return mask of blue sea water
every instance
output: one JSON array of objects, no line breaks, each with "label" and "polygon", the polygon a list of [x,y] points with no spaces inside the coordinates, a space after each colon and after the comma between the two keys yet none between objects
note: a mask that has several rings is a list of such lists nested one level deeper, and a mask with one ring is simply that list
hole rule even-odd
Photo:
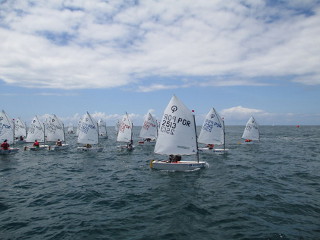
[{"label": "blue sea water", "polygon": [[[153,146],[137,146],[133,152],[118,151],[113,128],[109,128],[109,139],[101,141],[104,152],[98,153],[76,152],[76,136],[67,134],[67,141],[71,146],[70,150],[60,152],[48,151],[23,151],[20,144],[21,151],[13,156],[0,156],[0,239],[128,239],[132,240],[145,239],[305,239],[320,239],[320,126],[261,126],[261,143],[249,145],[239,144],[244,126],[226,126],[227,147],[231,151],[226,155],[200,155],[200,159],[209,162],[210,168],[192,172],[172,172],[149,170],[149,160],[163,157],[153,153]],[[137,143],[139,130],[136,126],[134,136]]]}]

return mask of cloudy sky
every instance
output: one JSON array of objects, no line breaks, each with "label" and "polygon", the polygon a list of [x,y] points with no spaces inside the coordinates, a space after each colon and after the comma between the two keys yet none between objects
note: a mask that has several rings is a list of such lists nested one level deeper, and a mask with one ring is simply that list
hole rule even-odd
[{"label": "cloudy sky", "polygon": [[55,113],[67,124],[75,121],[87,111],[96,117],[106,119],[108,125],[113,125],[116,119],[126,112],[130,113],[135,125],[141,125],[143,116],[150,110],[156,117],[160,118],[173,93],[191,109],[195,110],[199,126],[206,113],[213,107],[225,118],[226,124],[244,124],[252,114],[260,124],[320,124],[320,1],[312,0],[240,0],[236,1],[212,0],[141,0],[31,0],[0,0],[0,96],[1,106],[12,118],[20,117],[28,123],[36,115],[42,116],[47,113]]}]

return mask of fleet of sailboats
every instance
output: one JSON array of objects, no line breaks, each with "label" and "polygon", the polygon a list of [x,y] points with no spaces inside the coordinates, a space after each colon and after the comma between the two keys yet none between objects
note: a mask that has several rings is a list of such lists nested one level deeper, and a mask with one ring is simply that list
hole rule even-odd
[{"label": "fleet of sailboats", "polygon": [[[154,159],[150,161],[150,165],[151,169],[175,171],[190,171],[202,169],[210,165],[205,161],[200,161],[200,153],[227,153],[225,137],[225,127],[224,120],[214,108],[211,108],[204,120],[199,136],[197,136],[197,132],[194,114],[175,96],[173,96],[165,109],[160,124],[149,111],[144,119],[139,135],[141,139],[140,144],[147,144],[151,143],[155,144],[154,149],[154,153],[166,157],[162,160]],[[24,149],[34,150],[47,149],[52,150],[65,149],[69,146],[65,141],[65,130],[63,122],[54,114],[47,115],[44,123],[40,121],[37,115],[32,119],[28,131],[25,123],[20,118],[10,119],[6,113],[2,110],[0,114],[0,141],[4,143],[13,144],[17,141],[31,143],[39,142],[39,145],[26,146]],[[99,138],[107,138],[107,131],[106,122],[100,118],[98,122],[87,112],[84,116],[79,119],[77,130],[77,143],[83,145],[77,147],[77,151],[87,151],[100,152],[104,149],[99,144]],[[126,145],[121,145],[117,148],[130,150],[134,149],[133,142],[133,124],[127,112],[116,125],[115,128],[117,135],[116,141],[126,143]],[[260,136],[259,125],[252,115],[247,123],[241,138],[245,139],[245,143],[251,143],[255,141],[260,141]],[[9,154],[18,152],[19,148],[13,148],[5,149],[3,146],[0,150],[0,154]],[[68,133],[73,133],[73,126],[69,126]],[[199,148],[198,143],[204,144]]]}]

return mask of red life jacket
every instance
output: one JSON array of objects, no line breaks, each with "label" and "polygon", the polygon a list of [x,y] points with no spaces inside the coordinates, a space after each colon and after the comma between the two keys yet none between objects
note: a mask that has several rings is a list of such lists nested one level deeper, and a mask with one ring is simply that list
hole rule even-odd
[{"label": "red life jacket", "polygon": [[8,150],[9,146],[10,145],[6,142],[3,142],[1,145],[2,149],[7,150]]}]

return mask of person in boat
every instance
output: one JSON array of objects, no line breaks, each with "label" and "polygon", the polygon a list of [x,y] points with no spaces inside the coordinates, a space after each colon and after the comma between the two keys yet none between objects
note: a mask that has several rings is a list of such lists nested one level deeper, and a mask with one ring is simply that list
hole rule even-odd
[{"label": "person in boat", "polygon": [[133,144],[132,146],[133,141],[131,140],[129,144],[128,142],[127,148],[128,150],[132,150],[133,148]]},{"label": "person in boat", "polygon": [[145,140],[146,142],[150,142],[151,140],[151,138],[146,138]]},{"label": "person in boat", "polygon": [[8,150],[9,148],[9,143],[8,145],[7,140],[6,138],[2,144],[1,143],[1,148],[4,150]]},{"label": "person in boat", "polygon": [[93,147],[92,146],[91,144],[85,144],[84,147],[89,148]]},{"label": "person in boat", "polygon": [[59,138],[56,143],[57,146],[62,146],[62,142]]},{"label": "person in boat", "polygon": [[245,139],[245,142],[252,142],[252,140],[250,139]]},{"label": "person in boat", "polygon": [[39,142],[36,140],[35,141],[33,144],[34,147],[39,148],[40,146]]},{"label": "person in boat", "polygon": [[208,149],[213,149],[214,148],[214,144],[207,144]]},{"label": "person in boat", "polygon": [[174,163],[181,161],[181,156],[179,155],[169,155],[169,162],[173,162]]}]

